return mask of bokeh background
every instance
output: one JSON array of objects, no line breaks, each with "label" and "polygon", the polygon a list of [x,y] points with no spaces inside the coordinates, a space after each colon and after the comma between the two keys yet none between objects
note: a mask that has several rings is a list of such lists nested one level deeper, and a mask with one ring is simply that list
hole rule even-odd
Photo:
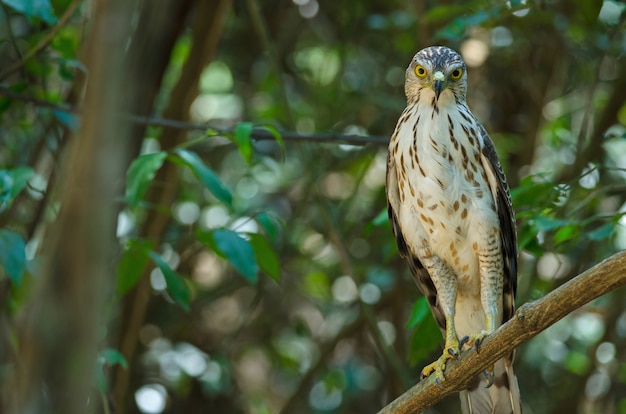
[{"label": "bokeh background", "polygon": [[[384,189],[387,141],[404,106],[404,71],[414,54],[425,45],[444,44],[461,52],[468,66],[470,107],[492,136],[508,177],[517,214],[520,261],[517,305],[537,298],[626,246],[626,5],[614,0],[485,1],[163,0],[154,1],[4,0],[0,1],[0,311],[0,396],[6,413],[18,406],[40,407],[55,403],[55,412],[150,413],[373,413],[418,381],[421,368],[440,354],[442,338],[396,249],[386,217]],[[626,291],[622,287],[575,312],[517,349],[516,368],[526,413],[626,413]],[[107,152],[89,146],[91,125],[118,146]],[[427,411],[431,413],[459,412],[457,396],[451,396]],[[103,180],[75,186],[92,166],[103,171]],[[54,381],[58,376],[84,384],[90,397]],[[93,103],[108,96],[120,105],[99,106]],[[110,183],[114,189],[100,192],[97,182]],[[80,271],[98,263],[98,272]]]}]

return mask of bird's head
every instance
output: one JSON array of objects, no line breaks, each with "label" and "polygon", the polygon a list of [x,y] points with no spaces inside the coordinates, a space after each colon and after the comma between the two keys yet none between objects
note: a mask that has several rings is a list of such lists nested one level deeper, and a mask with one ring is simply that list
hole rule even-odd
[{"label": "bird's head", "polygon": [[409,102],[416,102],[427,94],[432,91],[436,100],[442,99],[447,95],[457,101],[465,101],[467,83],[466,66],[461,55],[449,48],[441,46],[433,46],[420,50],[414,57],[406,70],[405,92]]}]

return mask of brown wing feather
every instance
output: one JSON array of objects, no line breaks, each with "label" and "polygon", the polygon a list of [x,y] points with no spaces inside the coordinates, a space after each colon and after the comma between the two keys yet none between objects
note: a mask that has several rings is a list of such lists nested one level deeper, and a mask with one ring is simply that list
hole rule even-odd
[{"label": "brown wing feather", "polygon": [[387,159],[387,165],[386,188],[389,220],[394,234],[400,255],[407,259],[411,271],[414,276],[415,283],[427,299],[432,313],[440,329],[445,333],[445,316],[441,308],[438,303],[436,289],[430,275],[416,256],[412,253],[407,245],[404,237],[399,225],[395,212],[399,207],[399,194],[396,171],[390,152]]},{"label": "brown wing feather", "polygon": [[[503,305],[503,323],[510,319],[514,314],[517,279],[517,245],[515,225],[515,217],[508,185],[494,145],[485,129],[480,126],[483,143],[482,153],[483,167],[489,171],[488,175],[496,205],[500,227],[500,238],[501,242],[504,268]],[[518,383],[513,369],[514,351],[507,356],[495,363],[494,368],[494,386],[486,388],[486,381],[482,375],[477,376],[469,389],[460,392],[462,414],[495,413],[504,413],[521,414],[522,410]]]},{"label": "brown wing feather", "polygon": [[497,193],[495,196],[497,209],[501,231],[500,236],[501,241],[504,265],[504,289],[503,298],[504,302],[503,311],[503,322],[505,322],[513,316],[514,310],[514,303],[517,287],[517,244],[515,220],[515,216],[508,184],[494,145],[492,141],[484,127],[480,126],[484,144],[482,150],[483,155],[488,160],[489,165],[484,165],[485,168],[489,168],[495,176],[497,183]]}]

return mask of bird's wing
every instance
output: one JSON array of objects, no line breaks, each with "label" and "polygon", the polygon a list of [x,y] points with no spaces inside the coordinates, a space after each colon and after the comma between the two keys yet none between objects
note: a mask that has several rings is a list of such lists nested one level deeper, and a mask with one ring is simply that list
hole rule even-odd
[{"label": "bird's wing", "polygon": [[418,258],[407,245],[396,213],[400,207],[400,200],[397,177],[396,168],[390,151],[387,158],[387,167],[386,186],[389,222],[390,221],[394,236],[401,256],[407,259],[410,268],[418,287],[427,299],[434,317],[440,329],[444,332],[446,327],[445,316],[442,309],[438,303],[436,289],[430,275]]},{"label": "bird's wing", "polygon": [[[480,125],[482,152],[481,161],[485,170],[497,211],[500,227],[500,236],[503,260],[503,323],[513,317],[517,278],[517,245],[515,225],[515,217],[508,185],[493,143],[485,129]],[[486,380],[482,375],[477,375],[468,389],[460,392],[462,414],[473,414],[491,412],[521,414],[521,406],[519,388],[513,368],[513,362],[515,351],[495,363],[493,386],[488,388]]]},{"label": "bird's wing", "polygon": [[481,157],[483,166],[487,172],[489,182],[496,205],[500,226],[500,236],[504,264],[503,323],[511,318],[514,312],[514,303],[517,287],[517,244],[515,218],[509,187],[494,145],[486,130],[481,125],[480,128],[483,144]]}]

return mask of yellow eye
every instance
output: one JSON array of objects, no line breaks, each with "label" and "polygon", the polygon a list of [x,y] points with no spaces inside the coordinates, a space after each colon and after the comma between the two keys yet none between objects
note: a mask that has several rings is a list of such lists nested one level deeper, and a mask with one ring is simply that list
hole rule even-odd
[{"label": "yellow eye", "polygon": [[415,74],[420,78],[425,78],[427,73],[426,69],[422,66],[421,65],[417,65],[415,68]]},{"label": "yellow eye", "polygon": [[451,79],[455,81],[457,81],[462,77],[463,71],[461,68],[456,68],[450,75]]}]

